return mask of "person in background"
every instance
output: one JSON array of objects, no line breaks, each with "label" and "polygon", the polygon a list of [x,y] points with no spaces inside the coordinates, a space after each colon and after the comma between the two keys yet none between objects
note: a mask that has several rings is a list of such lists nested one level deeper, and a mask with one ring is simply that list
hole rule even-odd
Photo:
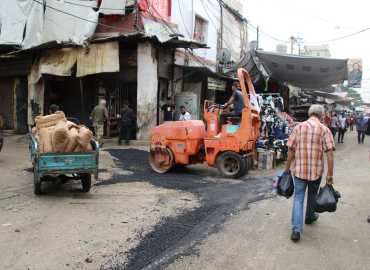
[{"label": "person in background", "polygon": [[364,144],[365,134],[366,136],[366,131],[368,127],[368,119],[366,119],[362,114],[357,120],[356,126],[358,135],[358,144]]},{"label": "person in background", "polygon": [[347,121],[346,117],[342,114],[341,114],[338,119],[338,143],[344,143],[344,136],[346,132],[347,128]]},{"label": "person in background", "polygon": [[353,114],[352,113],[349,119],[350,131],[353,131],[354,130],[354,126],[357,124],[357,120],[355,115]]},{"label": "person in background", "polygon": [[241,116],[244,108],[245,107],[242,93],[240,89],[239,88],[239,82],[234,82],[232,89],[233,93],[229,100],[224,104],[225,109],[226,108],[232,104],[233,104],[233,113],[227,116]]},{"label": "person in background", "polygon": [[171,98],[167,98],[167,102],[161,108],[161,109],[163,112],[163,120],[164,122],[169,121],[173,121],[174,119],[174,113],[175,107],[172,102],[172,100]]},{"label": "person in background", "polygon": [[334,138],[335,138],[336,134],[338,130],[338,118],[336,114],[334,113],[331,118],[331,120],[330,129]]},{"label": "person in background", "polygon": [[60,110],[59,106],[55,104],[51,104],[49,107],[49,114],[53,114]]},{"label": "person in background", "polygon": [[324,123],[329,129],[331,125],[331,118],[329,113],[326,113],[325,116],[324,121]]},{"label": "person in background", "polygon": [[105,99],[101,99],[98,105],[94,107],[94,108],[91,114],[91,120],[92,120],[96,138],[100,145],[101,146],[103,146],[104,142],[103,143],[104,127],[104,123],[109,119],[107,107],[106,109],[106,101]]},{"label": "person in background", "polygon": [[285,172],[289,173],[292,166],[292,174],[294,178],[294,199],[292,213],[292,229],[291,240],[295,242],[299,241],[303,228],[303,211],[306,188],[308,188],[308,194],[305,218],[305,224],[312,224],[320,217],[315,212],[315,206],[317,194],[324,171],[324,152],[327,156],[327,169],[326,184],[333,185],[334,152],[335,146],[333,135],[325,125],[320,122],[324,116],[324,108],[320,105],[312,105],[309,110],[309,119],[295,127],[288,141],[288,160],[285,167]]},{"label": "person in background", "polygon": [[185,106],[181,106],[180,108],[180,112],[179,121],[184,121],[191,120],[191,114],[187,111]]},{"label": "person in background", "polygon": [[132,133],[136,125],[135,121],[136,117],[134,112],[132,108],[127,104],[129,103],[124,103],[122,110],[121,108],[121,113],[118,118],[119,118],[119,133],[118,144],[121,145],[122,138],[124,140],[126,145],[129,145],[129,141]]}]

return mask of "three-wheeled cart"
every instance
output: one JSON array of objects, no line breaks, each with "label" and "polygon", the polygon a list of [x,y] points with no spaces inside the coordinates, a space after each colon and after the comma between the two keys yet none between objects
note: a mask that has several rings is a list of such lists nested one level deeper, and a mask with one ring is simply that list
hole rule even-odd
[{"label": "three-wheeled cart", "polygon": [[39,145],[35,137],[31,134],[30,136],[29,149],[33,166],[34,180],[34,192],[37,196],[42,193],[42,182],[46,180],[49,177],[61,177],[63,181],[72,180],[81,180],[83,192],[89,192],[91,187],[91,175],[94,174],[97,181],[98,177],[99,153],[99,145],[94,139],[90,142],[93,148],[93,152],[69,153],[40,153]]}]

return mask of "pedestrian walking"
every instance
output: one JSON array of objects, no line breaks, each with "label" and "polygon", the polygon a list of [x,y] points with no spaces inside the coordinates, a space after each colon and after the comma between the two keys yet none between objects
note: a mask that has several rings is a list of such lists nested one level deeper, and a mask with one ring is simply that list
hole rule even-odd
[{"label": "pedestrian walking", "polygon": [[368,126],[368,119],[366,119],[362,114],[357,120],[356,126],[358,135],[358,144],[363,144],[364,142],[365,137]]},{"label": "pedestrian walking", "polygon": [[344,136],[347,130],[347,120],[346,118],[343,114],[339,116],[338,121],[338,143],[344,143]]},{"label": "pedestrian walking", "polygon": [[187,111],[185,106],[181,106],[180,108],[180,112],[179,121],[184,121],[191,120],[191,114]]},{"label": "pedestrian walking", "polygon": [[103,146],[104,142],[103,143],[104,127],[104,123],[109,119],[107,107],[106,109],[106,100],[102,99],[101,98],[98,105],[94,107],[93,111],[92,111],[90,119],[92,120],[96,138],[100,145],[101,146]]},{"label": "pedestrian walking", "polygon": [[331,114],[327,113],[326,112],[324,120],[324,123],[329,129],[331,125],[331,120],[332,120],[330,115]]},{"label": "pedestrian walking", "polygon": [[172,121],[174,120],[174,116],[175,106],[172,102],[171,98],[167,98],[167,102],[161,108],[161,109],[163,112],[163,120],[164,122],[168,121]]},{"label": "pedestrian walking", "polygon": [[312,105],[309,110],[309,119],[295,127],[288,141],[288,160],[285,167],[285,172],[289,172],[291,168],[294,179],[294,199],[292,213],[292,229],[291,240],[295,242],[299,241],[303,228],[303,209],[306,189],[308,188],[307,204],[305,218],[305,224],[312,224],[318,219],[318,215],[315,211],[315,206],[317,194],[324,171],[324,152],[327,156],[327,171],[326,182],[329,186],[333,184],[334,151],[335,145],[332,133],[325,125],[320,122],[324,115],[324,108],[320,105]]},{"label": "pedestrian walking", "polygon": [[330,129],[334,138],[335,138],[336,134],[338,130],[338,118],[336,114],[334,113],[331,118],[331,120]]},{"label": "pedestrian walking", "polygon": [[355,115],[353,114],[352,114],[349,121],[350,123],[350,131],[353,131],[354,130],[354,126],[357,124],[357,120]]},{"label": "pedestrian walking", "polygon": [[124,140],[126,145],[129,145],[129,143],[133,129],[134,130],[136,126],[136,117],[134,112],[132,108],[126,103],[125,103],[122,108],[121,113],[119,116],[119,135],[118,144],[121,145],[122,140]]}]

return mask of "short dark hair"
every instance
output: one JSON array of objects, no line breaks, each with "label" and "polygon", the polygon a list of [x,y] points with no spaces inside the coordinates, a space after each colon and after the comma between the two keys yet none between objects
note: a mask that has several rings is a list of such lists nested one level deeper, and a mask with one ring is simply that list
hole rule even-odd
[{"label": "short dark hair", "polygon": [[186,108],[183,104],[182,106],[181,104],[180,109],[186,109]]},{"label": "short dark hair", "polygon": [[51,104],[49,107],[49,112],[51,113],[55,113],[60,110],[59,106],[55,104]]}]

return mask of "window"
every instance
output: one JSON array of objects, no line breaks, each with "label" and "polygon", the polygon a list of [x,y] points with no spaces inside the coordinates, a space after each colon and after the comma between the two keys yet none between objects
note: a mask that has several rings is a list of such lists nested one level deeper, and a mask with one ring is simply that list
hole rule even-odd
[{"label": "window", "polygon": [[207,31],[208,26],[208,22],[202,18],[198,16],[196,16],[195,19],[195,24],[194,33],[194,37],[193,35],[194,40],[204,43],[206,43]]}]

